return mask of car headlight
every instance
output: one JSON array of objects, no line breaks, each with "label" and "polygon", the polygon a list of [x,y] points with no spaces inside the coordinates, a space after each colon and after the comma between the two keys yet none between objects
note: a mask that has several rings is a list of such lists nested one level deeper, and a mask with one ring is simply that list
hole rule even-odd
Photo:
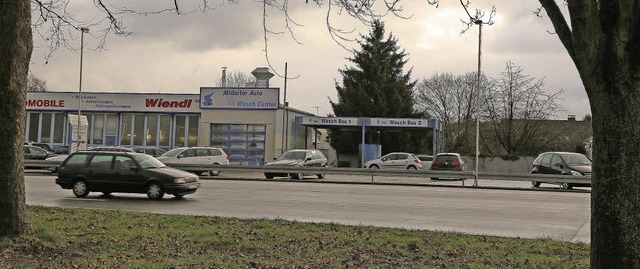
[{"label": "car headlight", "polygon": [[571,174],[574,176],[583,176],[580,172],[576,171],[573,171],[572,169]]},{"label": "car headlight", "polygon": [[176,178],[174,179],[174,183],[186,183],[186,178],[182,177],[178,178]]}]

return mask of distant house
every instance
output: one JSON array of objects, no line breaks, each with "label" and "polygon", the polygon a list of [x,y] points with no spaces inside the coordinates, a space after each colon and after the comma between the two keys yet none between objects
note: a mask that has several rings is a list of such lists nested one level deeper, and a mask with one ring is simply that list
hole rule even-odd
[{"label": "distant house", "polygon": [[[525,143],[526,147],[522,147],[520,151],[527,152],[523,155],[535,156],[541,152],[550,151],[557,151],[580,152],[590,156],[591,152],[591,146],[592,128],[590,119],[580,121],[576,120],[575,115],[568,115],[567,119],[559,120],[539,120],[535,121],[529,120],[513,120],[510,124],[515,134],[514,143],[519,142]],[[484,150],[493,155],[498,155],[507,154],[498,139],[492,125],[488,123],[483,123],[481,127],[481,133]],[[518,138],[525,137],[521,133],[527,126],[529,134],[524,141],[517,141]]]}]

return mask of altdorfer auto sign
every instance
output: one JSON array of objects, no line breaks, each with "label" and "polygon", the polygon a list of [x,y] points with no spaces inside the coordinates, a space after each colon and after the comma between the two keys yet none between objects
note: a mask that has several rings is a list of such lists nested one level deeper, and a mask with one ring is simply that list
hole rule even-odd
[{"label": "altdorfer auto sign", "polygon": [[231,109],[254,110],[274,110],[279,108],[279,88],[208,88],[204,87],[200,89],[200,108],[205,109]]}]

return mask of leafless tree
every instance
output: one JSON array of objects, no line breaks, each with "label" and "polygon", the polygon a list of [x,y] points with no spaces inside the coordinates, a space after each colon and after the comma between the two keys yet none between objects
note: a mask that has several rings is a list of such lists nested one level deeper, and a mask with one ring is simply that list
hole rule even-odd
[{"label": "leafless tree", "polygon": [[[475,102],[476,98],[475,91],[476,87],[477,73],[470,72],[463,75],[455,75],[451,73],[444,73],[436,74],[429,78],[422,79],[415,87],[415,94],[417,109],[429,115],[432,115],[443,123],[445,127],[445,147],[447,151],[461,152],[467,154],[474,152],[474,148],[472,148],[474,138],[476,109]],[[481,85],[487,86],[486,78],[482,77],[484,81]]]},{"label": "leafless tree", "polygon": [[552,118],[560,108],[559,104],[561,91],[549,93],[544,86],[544,79],[536,79],[524,74],[524,69],[508,61],[504,70],[497,79],[492,79],[491,86],[488,90],[483,101],[485,110],[482,116],[484,122],[490,125],[491,133],[487,136],[495,138],[495,142],[501,147],[495,154],[505,154],[509,156],[533,156],[549,141],[543,141],[539,139],[541,134],[543,121]]},{"label": "leafless tree", "polygon": [[255,77],[245,72],[237,70],[231,72],[225,72],[225,76],[224,80],[222,76],[216,79],[215,85],[219,87],[247,87],[253,85],[254,87],[256,82]]},{"label": "leafless tree", "polygon": [[41,79],[30,73],[28,77],[28,82],[27,91],[30,92],[47,92],[48,90],[46,83],[46,81]]}]

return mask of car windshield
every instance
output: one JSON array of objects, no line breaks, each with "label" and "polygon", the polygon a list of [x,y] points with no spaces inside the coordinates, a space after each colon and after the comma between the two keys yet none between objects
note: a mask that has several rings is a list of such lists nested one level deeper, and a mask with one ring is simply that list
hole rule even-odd
[{"label": "car windshield", "polygon": [[289,152],[285,152],[276,158],[276,160],[304,160],[306,155],[306,152],[304,151],[287,151]]},{"label": "car windshield", "polygon": [[561,154],[562,157],[567,165],[572,166],[587,166],[592,165],[592,163],[590,159],[584,155],[582,154]]},{"label": "car windshield", "polygon": [[177,157],[181,152],[182,154],[183,149],[179,148],[175,148],[177,149],[173,149],[169,151],[168,151],[161,155],[163,157]]},{"label": "car windshield", "polygon": [[140,165],[143,169],[164,167],[165,165],[161,162],[153,157],[145,154],[142,154],[138,155],[134,155],[132,156]]}]

